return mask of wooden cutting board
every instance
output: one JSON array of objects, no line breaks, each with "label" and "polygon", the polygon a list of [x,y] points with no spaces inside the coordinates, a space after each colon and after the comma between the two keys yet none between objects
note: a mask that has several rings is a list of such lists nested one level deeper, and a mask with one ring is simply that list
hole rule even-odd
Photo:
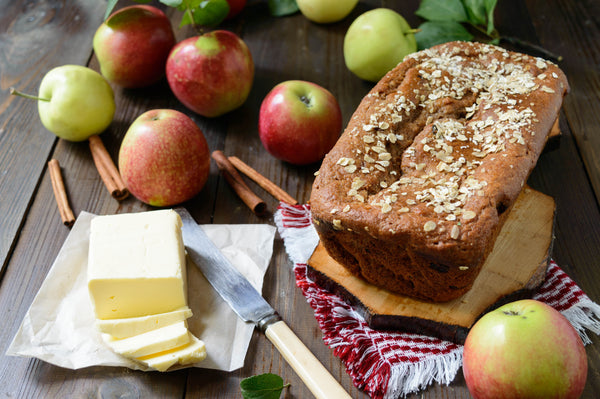
[{"label": "wooden cutting board", "polygon": [[443,303],[432,303],[392,293],[374,286],[362,279],[349,273],[345,268],[331,258],[320,242],[308,262],[308,275],[321,286],[340,295],[360,312],[372,328],[421,333],[462,344],[470,328],[480,316],[496,307],[513,300],[529,297],[544,280],[552,245],[555,204],[552,198],[526,186],[515,203],[498,237],[492,252],[488,257],[471,290],[458,299]]}]

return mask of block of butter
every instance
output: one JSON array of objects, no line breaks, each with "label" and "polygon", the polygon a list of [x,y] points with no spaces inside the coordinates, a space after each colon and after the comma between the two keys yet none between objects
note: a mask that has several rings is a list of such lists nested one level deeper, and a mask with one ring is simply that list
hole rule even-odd
[{"label": "block of butter", "polygon": [[185,320],[192,316],[192,310],[188,307],[183,307],[171,312],[155,314],[144,316],[119,319],[96,320],[96,327],[102,333],[108,334],[114,338],[119,339],[127,338],[170,325],[179,321]]},{"label": "block of butter", "polygon": [[110,347],[117,353],[130,358],[136,358],[146,356],[183,346],[190,341],[188,329],[185,321],[180,321],[173,324],[138,335],[122,339],[117,339],[107,334],[103,334],[102,336],[106,344]]},{"label": "block of butter", "polygon": [[88,287],[96,318],[101,320],[137,317],[169,312],[187,306],[186,261],[181,231],[181,219],[174,210],[158,210],[138,213],[98,216],[91,220],[88,262]]},{"label": "block of butter", "polygon": [[176,364],[184,365],[201,361],[207,356],[204,343],[189,332],[186,320],[193,314],[187,305],[186,260],[181,231],[182,222],[178,214],[171,209],[138,213],[100,216],[91,220],[88,262],[88,289],[96,317],[96,325],[105,343],[115,352],[156,370],[163,371]]},{"label": "block of butter", "polygon": [[189,333],[190,339],[189,343],[181,347],[162,352],[157,353],[147,356],[140,357],[136,359],[138,361],[153,369],[160,371],[165,371],[175,364],[179,364],[184,365],[197,363],[205,359],[207,355],[204,342],[197,338],[193,334]]}]

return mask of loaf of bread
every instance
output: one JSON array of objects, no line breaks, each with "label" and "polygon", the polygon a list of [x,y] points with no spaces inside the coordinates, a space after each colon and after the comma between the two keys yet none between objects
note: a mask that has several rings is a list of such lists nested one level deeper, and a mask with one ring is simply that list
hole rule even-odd
[{"label": "loaf of bread", "polygon": [[412,54],[380,80],[361,102],[336,145],[325,158],[315,179],[310,200],[313,221],[322,243],[332,258],[372,284],[400,294],[437,302],[455,299],[470,289],[494,243],[505,218],[540,155],[568,88],[566,77],[556,65],[542,59],[479,43],[451,42]]}]

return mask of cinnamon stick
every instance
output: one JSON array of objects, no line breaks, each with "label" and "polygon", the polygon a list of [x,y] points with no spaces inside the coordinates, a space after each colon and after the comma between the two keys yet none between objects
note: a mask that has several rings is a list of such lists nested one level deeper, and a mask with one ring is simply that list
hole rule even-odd
[{"label": "cinnamon stick", "polygon": [[223,174],[226,180],[241,199],[254,213],[258,215],[263,214],[266,210],[266,203],[250,189],[243,180],[235,168],[221,151],[217,150],[212,153],[212,157],[215,161],[219,169]]},{"label": "cinnamon stick", "polygon": [[48,167],[54,194],[62,221],[64,225],[69,227],[73,225],[75,221],[75,217],[69,204],[58,160],[52,158],[48,163]]},{"label": "cinnamon stick", "polygon": [[230,156],[228,158],[235,168],[251,179],[266,191],[278,200],[285,202],[291,205],[295,205],[299,202],[270,180],[265,177],[235,156]]},{"label": "cinnamon stick", "polygon": [[89,138],[89,144],[92,156],[97,169],[106,187],[113,197],[119,201],[129,197],[129,192],[118,171],[99,136],[95,135]]}]

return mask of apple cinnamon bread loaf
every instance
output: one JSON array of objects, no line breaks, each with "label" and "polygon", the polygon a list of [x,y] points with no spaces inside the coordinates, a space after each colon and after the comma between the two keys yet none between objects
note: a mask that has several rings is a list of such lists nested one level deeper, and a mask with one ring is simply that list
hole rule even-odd
[{"label": "apple cinnamon bread loaf", "polygon": [[566,77],[556,65],[542,59],[479,43],[451,42],[412,54],[380,80],[361,102],[336,145],[325,158],[315,179],[310,200],[313,221],[322,243],[332,257],[352,272],[373,284],[394,292],[431,301],[447,301],[461,296],[471,287],[493,245],[506,216],[540,155],[568,88]]}]

